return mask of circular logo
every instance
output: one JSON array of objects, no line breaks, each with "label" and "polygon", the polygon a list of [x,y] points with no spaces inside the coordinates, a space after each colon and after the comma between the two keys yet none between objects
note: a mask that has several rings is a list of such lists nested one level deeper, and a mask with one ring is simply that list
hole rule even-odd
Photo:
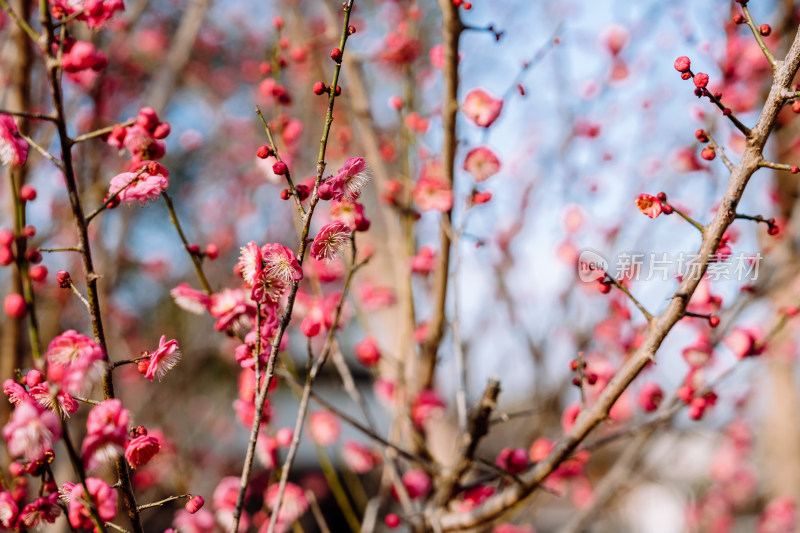
[{"label": "circular logo", "polygon": [[602,255],[592,250],[585,250],[580,253],[578,263],[578,276],[581,281],[588,282],[594,282],[603,279],[608,269],[608,262]]}]

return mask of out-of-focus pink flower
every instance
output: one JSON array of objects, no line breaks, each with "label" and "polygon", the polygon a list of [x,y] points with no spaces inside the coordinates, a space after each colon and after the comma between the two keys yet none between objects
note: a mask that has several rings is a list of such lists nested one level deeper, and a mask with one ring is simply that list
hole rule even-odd
[{"label": "out-of-focus pink flower", "polygon": [[421,177],[417,182],[414,189],[413,194],[414,201],[419,209],[423,211],[435,210],[442,212],[449,211],[452,207],[454,198],[452,189],[446,182],[434,177]]},{"label": "out-of-focus pink flower", "polygon": [[72,395],[79,395],[84,391],[89,389],[100,376],[103,368],[104,353],[98,344],[91,339],[72,330],[68,330],[53,339],[49,345],[46,356],[48,362],[47,375],[49,381],[59,385],[63,390]]},{"label": "out-of-focus pink flower", "polygon": [[215,325],[216,331],[223,331],[227,330],[233,326],[240,320],[254,310],[252,305],[248,305],[245,301],[243,292],[239,289],[226,289],[218,293],[214,293],[211,297],[209,311],[213,318],[217,318]]},{"label": "out-of-focus pink flower", "polygon": [[213,533],[216,528],[216,522],[213,513],[206,509],[201,509],[193,514],[183,509],[177,512],[173,521],[173,526],[182,533]]},{"label": "out-of-focus pink flower", "polygon": [[345,462],[350,470],[358,474],[365,474],[374,468],[379,462],[379,457],[371,450],[367,446],[351,440],[344,443],[342,447],[342,454]]},{"label": "out-of-focus pink flower", "polygon": [[240,255],[237,266],[246,284],[251,287],[255,285],[257,275],[263,268],[263,258],[261,252],[261,248],[255,242],[251,241],[245,246],[240,248]]},{"label": "out-of-focus pink flower", "polygon": [[493,487],[485,485],[479,485],[465,491],[464,491],[461,502],[459,502],[458,506],[459,512],[467,512],[479,506],[496,492]]},{"label": "out-of-focus pink flower", "polygon": [[764,347],[759,345],[759,341],[761,337],[761,332],[753,328],[734,327],[723,342],[734,354],[737,358],[742,359],[748,356],[760,355],[764,351]]},{"label": "out-of-focus pink flower", "polygon": [[526,525],[501,524],[496,526],[492,531],[492,533],[536,533],[535,529],[532,526]]},{"label": "out-of-focus pink flower", "polygon": [[419,40],[398,32],[391,32],[386,35],[379,57],[384,61],[396,65],[402,65],[412,62],[419,57],[422,51],[422,46]]},{"label": "out-of-focus pink flower", "polygon": [[25,506],[19,513],[19,525],[23,525],[29,528],[36,528],[44,522],[50,523],[54,523],[61,513],[61,509],[58,504],[59,502],[59,493],[55,491],[45,497],[40,497]]},{"label": "out-of-focus pink flower", "polygon": [[430,478],[424,471],[417,469],[413,469],[406,472],[402,477],[402,482],[408,493],[408,495],[412,500],[424,498],[430,491],[432,487],[432,483]]},{"label": "out-of-focus pink flower", "polygon": [[381,355],[374,337],[368,336],[355,345],[354,352],[355,356],[358,361],[365,366],[370,367],[374,367],[381,360]]},{"label": "out-of-focus pink flower", "polygon": [[125,457],[132,468],[137,468],[145,465],[160,451],[161,447],[159,440],[154,436],[145,434],[138,436],[130,441],[125,448]]},{"label": "out-of-focus pink flower", "polygon": [[83,442],[82,450],[84,462],[89,469],[93,469],[99,465],[116,458],[123,451],[128,440],[128,432],[129,414],[128,410],[123,408],[120,399],[108,399],[94,407],[89,413],[87,420],[87,435]]},{"label": "out-of-focus pink flower", "polygon": [[334,221],[322,227],[312,243],[310,250],[310,254],[315,260],[333,261],[336,257],[344,254],[345,245],[351,240],[352,228],[340,221]]},{"label": "out-of-focus pink flower", "polygon": [[11,457],[21,457],[30,462],[42,460],[46,451],[51,450],[54,444],[61,437],[61,432],[59,418],[51,412],[42,410],[39,406],[31,401],[25,401],[16,407],[10,420],[3,428],[2,434],[7,444],[8,452]]},{"label": "out-of-focus pink flower", "polygon": [[60,416],[65,418],[78,411],[78,404],[76,400],[64,390],[55,391],[51,389],[51,383],[45,381],[35,386],[30,389],[30,396],[42,407],[51,411]]},{"label": "out-of-focus pink flower", "polygon": [[51,0],[51,9],[54,16],[59,19],[78,13],[77,19],[86,22],[87,26],[91,29],[100,27],[118,11],[125,11],[124,0]]},{"label": "out-of-focus pink flower", "polygon": [[664,394],[660,386],[654,382],[647,382],[641,386],[637,399],[640,406],[644,411],[649,413],[657,410],[663,399]]},{"label": "out-of-focus pink flower", "polygon": [[310,413],[308,421],[309,427],[309,432],[312,438],[317,445],[324,447],[330,446],[336,442],[340,436],[341,430],[339,419],[333,414],[328,411],[322,410]]},{"label": "out-of-focus pink flower", "polygon": [[612,56],[617,56],[628,42],[630,35],[629,31],[622,25],[614,23],[606,27],[601,34],[601,41],[606,48],[610,52]]},{"label": "out-of-focus pink flower", "polygon": [[17,406],[26,401],[31,401],[30,394],[21,384],[10,378],[3,381],[3,392],[9,398],[9,402],[16,406]]},{"label": "out-of-focus pink flower", "polygon": [[333,219],[341,222],[357,231],[364,231],[369,228],[370,222],[364,215],[364,206],[356,202],[352,202],[345,200],[332,200],[330,207],[331,215]]},{"label": "out-of-focus pink flower", "polygon": [[24,165],[27,160],[28,150],[28,143],[19,136],[19,131],[16,123],[13,117],[9,115],[0,114],[0,163],[7,166],[19,166]]},{"label": "out-of-focus pink flower", "polygon": [[786,496],[771,501],[766,507],[759,519],[756,533],[792,533],[796,531],[797,519],[796,503],[792,497]]},{"label": "out-of-focus pink flower", "polygon": [[211,303],[211,299],[206,293],[192,288],[186,283],[182,283],[170,290],[171,296],[177,305],[183,309],[196,314],[202,314],[207,311]]},{"label": "out-of-focus pink flower", "polygon": [[442,45],[439,44],[432,47],[429,52],[429,58],[433,67],[441,69],[444,65],[444,50]]},{"label": "out-of-focus pink flower", "polygon": [[359,295],[362,305],[367,309],[372,311],[388,307],[394,305],[396,301],[393,290],[389,287],[383,286],[376,286],[367,282],[363,282],[359,288]]},{"label": "out-of-focus pink flower", "polygon": [[8,491],[2,491],[0,494],[0,527],[7,529],[11,529],[18,515],[18,508],[11,493]]},{"label": "out-of-focus pink flower", "polygon": [[464,169],[472,175],[478,183],[485,181],[500,170],[501,166],[500,161],[492,150],[486,147],[477,147],[470,151],[465,158]]},{"label": "out-of-focus pink flower", "polygon": [[495,98],[482,89],[474,89],[467,94],[461,108],[463,113],[478,126],[486,128],[490,127],[499,116],[503,106],[503,101]]},{"label": "out-of-focus pink flower", "polygon": [[144,203],[158,198],[160,194],[166,190],[169,185],[169,173],[163,166],[154,161],[141,161],[133,172],[127,172],[119,174],[111,179],[109,191],[110,197],[120,191],[118,199],[123,202],[137,202]]},{"label": "out-of-focus pink flower", "polygon": [[697,368],[705,366],[710,362],[713,351],[713,348],[706,334],[701,334],[693,344],[687,347],[682,351],[682,355],[690,367]]},{"label": "out-of-focus pink flower", "polygon": [[65,484],[63,491],[69,495],[69,523],[74,529],[94,530],[94,526],[89,509],[81,502],[88,499],[94,504],[100,519],[104,521],[111,521],[117,514],[117,492],[101,479],[91,477],[86,479],[86,483],[89,493],[88,498],[84,493],[84,488],[82,484]]},{"label": "out-of-focus pink flower", "polygon": [[65,45],[61,63],[63,70],[68,73],[76,73],[87,70],[92,70],[97,72],[102,70],[108,65],[108,59],[103,53],[97,50],[95,46],[91,42],[83,41],[77,41],[73,43]]},{"label": "out-of-focus pink flower", "polygon": [[504,470],[512,474],[516,474],[521,472],[527,467],[528,459],[526,450],[522,448],[508,448],[508,447],[501,450],[495,460],[495,465]]},{"label": "out-of-focus pink flower", "polygon": [[446,405],[436,391],[432,390],[423,390],[418,394],[413,403],[410,414],[412,420],[416,426],[421,427],[433,416],[442,413]]},{"label": "out-of-focus pink flower", "polygon": [[[294,483],[288,482],[285,487],[277,517],[276,530],[281,531],[285,531],[308,510],[309,504],[304,492],[302,488]],[[280,484],[274,483],[266,489],[264,496],[264,500],[267,507],[273,512],[278,502]]]},{"label": "out-of-focus pink flower", "polygon": [[428,246],[422,246],[417,254],[411,260],[411,271],[417,274],[426,275],[432,272],[435,267],[435,260],[436,256],[432,247]]},{"label": "out-of-focus pink flower", "polygon": [[156,377],[160,382],[167,373],[170,370],[181,360],[181,354],[177,341],[173,339],[166,341],[166,336],[162,335],[160,339],[158,348],[153,352],[143,352],[142,356],[148,357],[147,359],[139,362],[139,367],[140,371],[144,368],[144,376],[152,382]]}]

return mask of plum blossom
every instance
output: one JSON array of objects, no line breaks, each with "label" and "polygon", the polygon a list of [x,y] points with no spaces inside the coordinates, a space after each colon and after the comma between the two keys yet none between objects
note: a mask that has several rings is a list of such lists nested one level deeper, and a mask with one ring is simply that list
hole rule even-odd
[{"label": "plum blossom", "polygon": [[98,72],[104,69],[108,63],[107,57],[101,52],[96,49],[95,45],[90,42],[84,41],[75,41],[65,43],[61,64],[64,71],[71,74],[75,74],[84,71],[90,70]]},{"label": "plum blossom", "polygon": [[31,397],[43,408],[47,409],[64,418],[66,418],[78,411],[78,402],[69,394],[63,390],[52,390],[50,382],[43,382],[31,388],[29,392]]},{"label": "plum blossom", "polygon": [[90,470],[109,460],[116,458],[123,451],[128,440],[128,432],[129,414],[128,410],[123,408],[120,399],[107,399],[93,408],[89,413],[87,420],[87,435],[83,442],[82,450],[84,462]]},{"label": "plum blossom", "polygon": [[196,513],[192,514],[183,509],[177,512],[173,521],[173,526],[179,531],[183,533],[213,533],[216,528],[216,524],[213,513],[206,509],[199,509]]},{"label": "plum blossom", "polygon": [[354,472],[358,474],[365,474],[374,468],[380,461],[374,452],[364,445],[354,441],[346,441],[342,447],[342,455],[347,466]]},{"label": "plum blossom", "polygon": [[88,28],[92,29],[100,27],[118,11],[124,11],[125,8],[123,0],[51,0],[51,10],[55,18],[61,19],[74,14],[79,13],[77,19],[86,22]]},{"label": "plum blossom", "polygon": [[28,143],[19,136],[19,131],[16,123],[11,115],[0,114],[0,163],[7,166],[19,166],[24,165],[27,160],[28,150]]},{"label": "plum blossom", "polygon": [[418,208],[423,211],[427,211],[434,210],[442,212],[448,211],[452,208],[453,202],[453,192],[450,186],[444,181],[435,177],[421,177],[417,182],[413,192],[413,198]]},{"label": "plum blossom", "polygon": [[341,430],[339,419],[333,414],[328,411],[321,410],[311,413],[308,420],[309,428],[309,432],[314,442],[318,445],[324,447],[330,446],[338,440]]},{"label": "plum blossom", "polygon": [[[302,488],[294,483],[288,482],[285,487],[280,507],[277,512],[277,516],[276,531],[285,531],[308,510],[309,504],[304,492]],[[280,487],[278,483],[272,483],[266,490],[264,494],[264,500],[267,507],[272,511],[277,506]]]},{"label": "plum blossom", "polygon": [[211,297],[201,291],[192,288],[186,283],[182,283],[170,290],[170,294],[177,305],[183,309],[195,314],[202,314],[209,308],[211,301]]},{"label": "plum blossom", "polygon": [[461,107],[463,113],[478,126],[486,128],[490,127],[499,116],[503,106],[503,100],[494,98],[482,89],[474,89],[468,93]]},{"label": "plum blossom", "polygon": [[161,444],[156,436],[145,434],[141,434],[129,442],[125,449],[125,457],[132,468],[137,468],[146,464],[161,450]]},{"label": "plum blossom", "polygon": [[10,491],[2,491],[0,494],[0,527],[9,530],[16,519],[19,510]]},{"label": "plum blossom", "polygon": [[42,460],[46,451],[52,449],[53,445],[61,436],[60,422],[57,416],[51,412],[45,411],[31,401],[25,401],[15,408],[10,421],[2,428],[2,434],[7,444],[9,455],[13,457],[21,457],[30,462]]},{"label": "plum blossom", "polygon": [[500,170],[501,164],[499,160],[492,150],[486,147],[477,147],[470,151],[465,158],[464,169],[472,175],[478,183],[485,181]]},{"label": "plum blossom", "polygon": [[134,167],[134,171],[121,173],[110,180],[109,197],[119,192],[118,199],[123,202],[136,202],[145,203],[158,198],[160,194],[166,190],[169,185],[169,172],[160,164],[154,161],[143,161]]},{"label": "plum blossom", "polygon": [[662,212],[662,203],[657,197],[647,194],[640,194],[635,201],[636,206],[642,213],[651,218],[657,218]]},{"label": "plum blossom", "polygon": [[62,511],[58,504],[59,496],[59,492],[55,491],[45,497],[40,497],[28,504],[20,511],[18,519],[19,523],[29,528],[35,528],[43,523],[41,522],[54,523]]},{"label": "plum blossom", "polygon": [[333,261],[336,257],[344,254],[344,247],[351,237],[352,231],[350,227],[342,222],[335,221],[322,227],[315,238],[310,249],[310,253],[313,258],[317,260]]},{"label": "plum blossom", "polygon": [[[344,199],[353,202],[359,198],[361,191],[364,186],[370,179],[370,174],[363,157],[351,157],[346,160],[344,164],[337,172],[337,174],[325,182],[320,188],[320,194],[329,193],[334,200],[340,200]],[[321,189],[324,185],[325,190]]]},{"label": "plum blossom", "polygon": [[[100,519],[104,521],[111,521],[117,514],[117,492],[101,479],[90,477],[86,481],[90,499],[94,504]],[[95,530],[90,511],[83,503],[87,498],[84,494],[84,488],[82,484],[76,484],[66,483],[63,488],[63,492],[69,495],[69,502],[68,515],[70,524],[74,529]]]},{"label": "plum blossom", "polygon": [[214,327],[218,331],[225,331],[234,326],[246,316],[254,312],[253,306],[245,302],[244,294],[242,290],[238,289],[226,289],[221,292],[212,295],[209,307],[209,311],[212,316],[217,319]]},{"label": "plum blossom", "polygon": [[48,364],[47,371],[48,381],[60,385],[63,390],[72,395],[78,395],[91,386],[94,381],[100,377],[103,368],[104,354],[102,348],[90,338],[80,334],[73,330],[68,330],[52,340],[48,348],[46,356]]},{"label": "plum blossom", "polygon": [[261,248],[264,264],[264,270],[272,277],[279,279],[286,283],[298,282],[303,279],[303,273],[299,263],[293,251],[284,245],[276,243],[277,244],[266,244]]},{"label": "plum blossom", "polygon": [[158,348],[153,352],[143,352],[142,356],[148,358],[138,362],[139,369],[145,376],[148,380],[152,381],[157,377],[160,383],[168,371],[172,369],[181,359],[181,353],[177,341],[173,339],[166,341],[166,337],[163,334],[160,339]]},{"label": "plum blossom", "polygon": [[375,340],[372,336],[368,336],[358,343],[356,345],[354,349],[355,356],[358,361],[365,366],[369,367],[373,367],[380,361],[381,355]]}]

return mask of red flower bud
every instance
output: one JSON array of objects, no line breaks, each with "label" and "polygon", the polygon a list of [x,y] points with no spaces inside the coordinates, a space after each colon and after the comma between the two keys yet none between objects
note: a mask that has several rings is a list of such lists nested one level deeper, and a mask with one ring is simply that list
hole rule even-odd
[{"label": "red flower bud", "polygon": [[273,154],[272,148],[266,145],[262,145],[258,148],[257,153],[257,157],[261,159],[265,159]]},{"label": "red flower bud", "polygon": [[59,287],[64,289],[69,288],[72,282],[70,275],[67,271],[63,270],[59,270],[56,275],[56,277]]},{"label": "red flower bud", "polygon": [[760,32],[762,36],[769,36],[771,32],[771,26],[767,24],[763,24],[759,26],[759,32]]},{"label": "red flower bud", "polygon": [[194,496],[186,503],[185,508],[188,513],[193,514],[200,510],[203,506],[205,502],[203,496]]},{"label": "red flower bud", "polygon": [[24,299],[20,294],[12,293],[7,296],[4,302],[4,310],[7,315],[13,318],[20,319],[26,315],[27,311],[27,305]]},{"label": "red flower bud", "polygon": [[701,89],[707,87],[709,80],[709,76],[706,74],[701,72],[694,75],[693,81],[696,87]]},{"label": "red flower bud", "polygon": [[335,61],[336,63],[340,63],[342,60],[343,53],[342,52],[339,48],[334,48],[330,53],[330,55],[331,59]]},{"label": "red flower bud", "polygon": [[691,66],[690,59],[686,56],[681,56],[676,59],[674,63],[674,68],[679,72],[684,73],[689,71]]},{"label": "red flower bud", "polygon": [[24,201],[32,201],[36,199],[37,195],[36,189],[29,185],[26,184],[20,187],[19,193],[20,199]]},{"label": "red flower bud", "polygon": [[314,94],[319,95],[326,93],[328,89],[326,85],[323,82],[319,81],[313,85],[313,90]]},{"label": "red flower bud", "polygon": [[208,258],[213,260],[217,258],[219,254],[219,251],[218,246],[212,243],[208,243],[205,249],[205,254]]},{"label": "red flower bud", "polygon": [[284,175],[288,173],[288,169],[287,165],[283,162],[281,161],[277,161],[273,166],[273,172],[277,175]]}]

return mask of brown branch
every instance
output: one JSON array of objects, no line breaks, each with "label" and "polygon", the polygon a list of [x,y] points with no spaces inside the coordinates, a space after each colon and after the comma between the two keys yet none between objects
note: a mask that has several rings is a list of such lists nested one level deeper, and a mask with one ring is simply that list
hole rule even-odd
[{"label": "brown branch", "polygon": [[[647,331],[644,341],[612,379],[593,405],[578,416],[572,429],[559,440],[551,453],[531,470],[523,475],[524,486],[514,485],[502,491],[488,500],[478,509],[468,512],[440,512],[434,521],[442,531],[451,531],[474,527],[492,520],[528,496],[567,458],[598,424],[607,418],[609,411],[624,390],[628,387],[655,355],[664,339],[674,326],[685,314],[686,308],[702,277],[687,276],[681,283],[665,311],[654,319]],[[800,32],[795,38],[785,60],[779,63],[770,92],[758,120],[748,139],[746,148],[739,163],[731,174],[728,187],[712,221],[706,228],[699,251],[701,274],[705,273],[710,259],[714,256],[722,236],[734,219],[733,215],[749,180],[758,169],[766,142],[775,125],[783,100],[783,94],[790,86],[800,64]]]}]

